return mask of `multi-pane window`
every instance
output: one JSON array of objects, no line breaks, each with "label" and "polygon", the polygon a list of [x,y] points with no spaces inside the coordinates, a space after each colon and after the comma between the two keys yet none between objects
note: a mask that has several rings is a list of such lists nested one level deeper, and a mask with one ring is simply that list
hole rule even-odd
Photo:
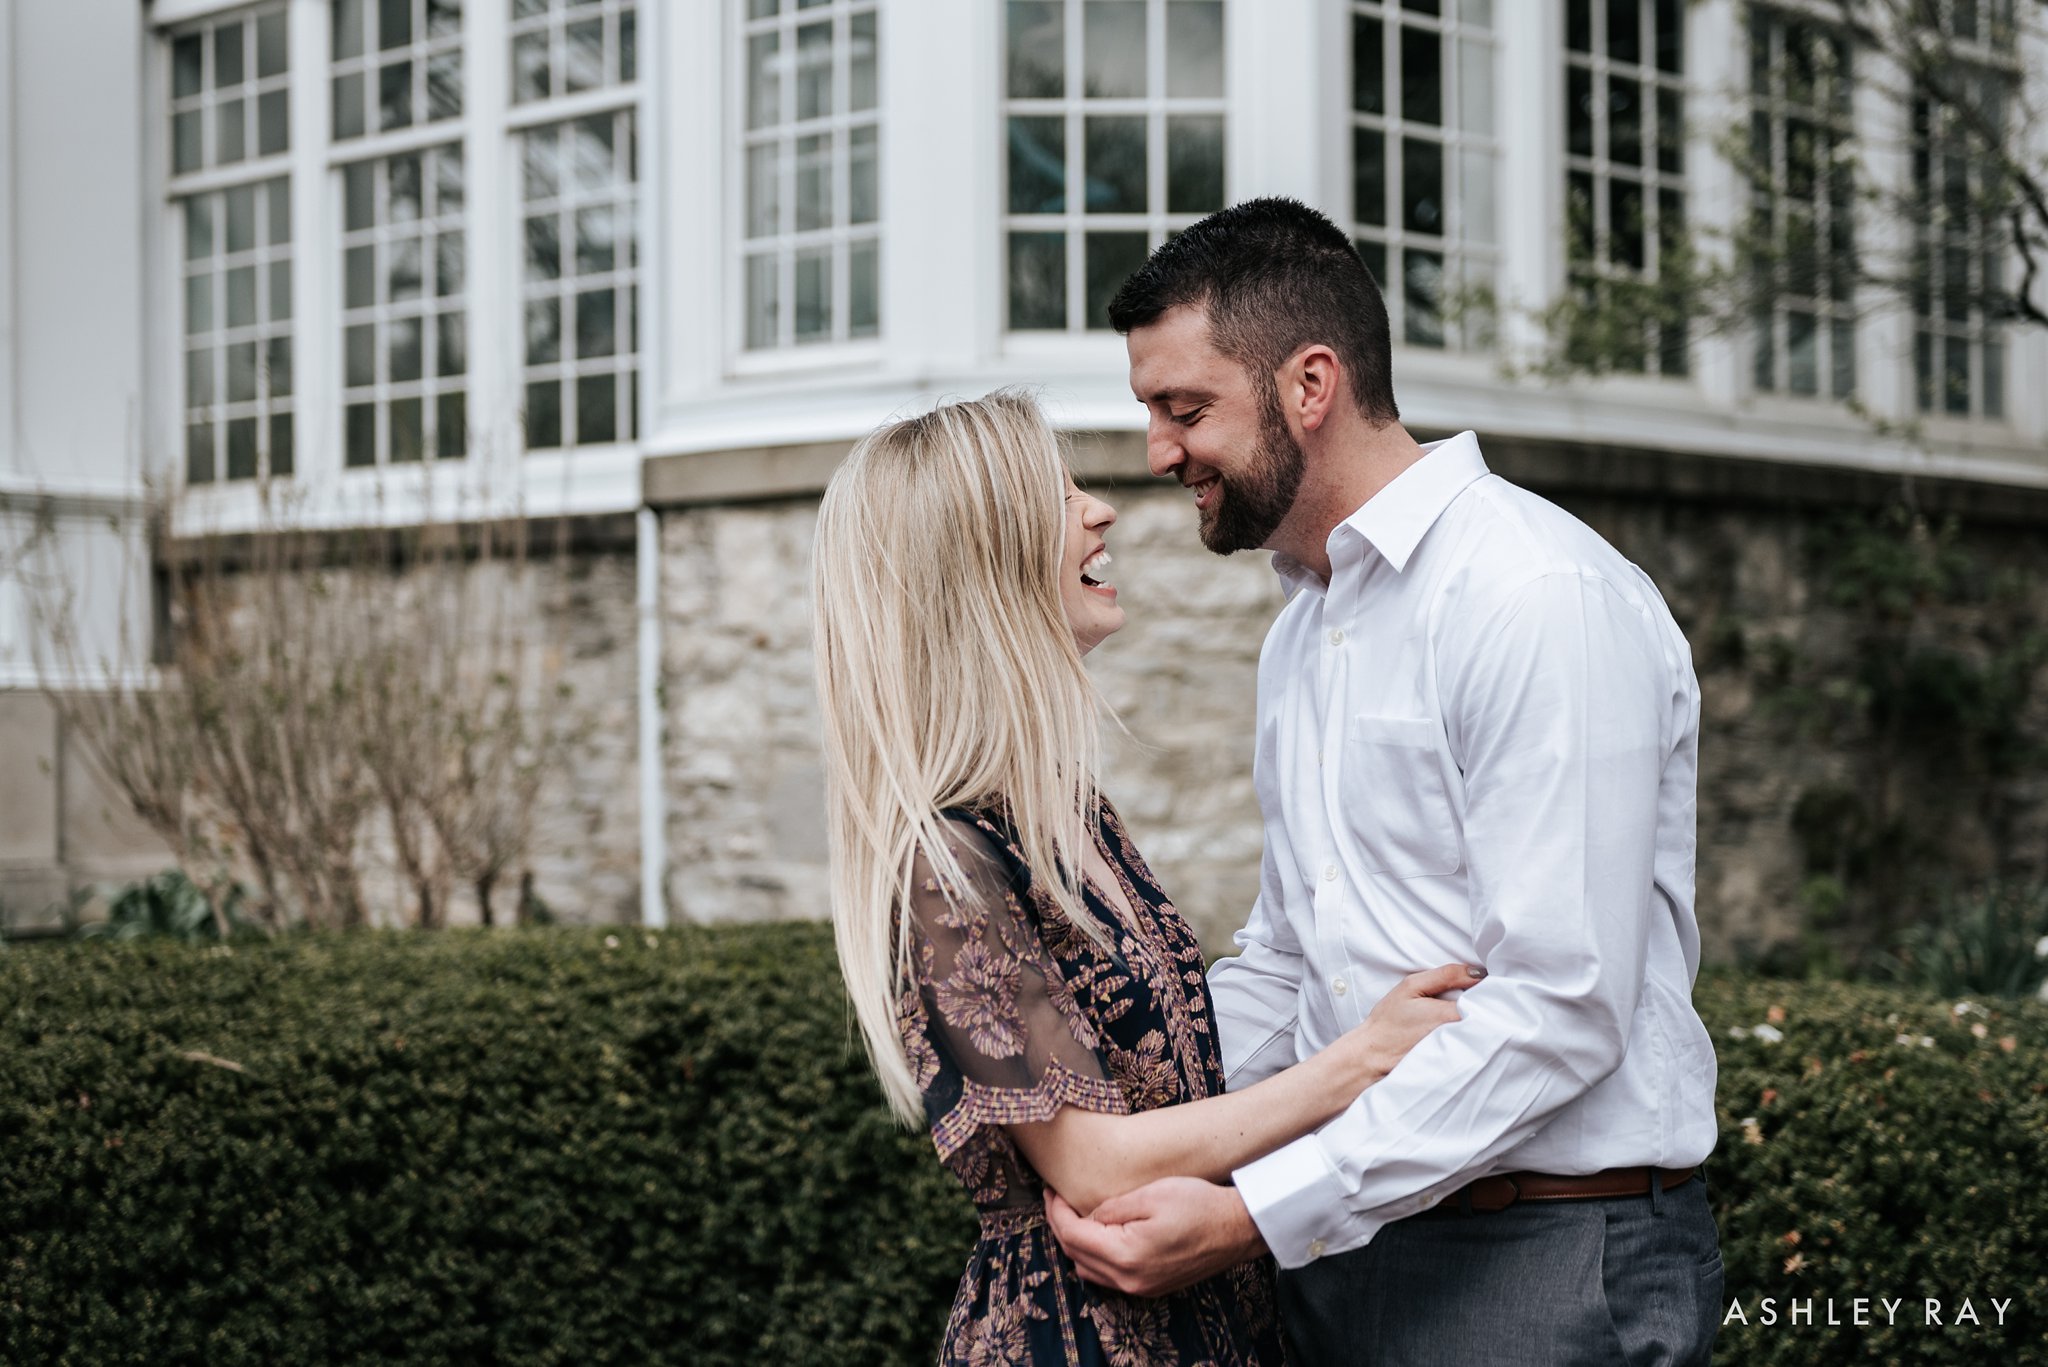
[{"label": "multi-pane window", "polygon": [[[1568,273],[1573,291],[1593,305],[1618,296],[1607,288],[1611,282],[1672,280],[1685,242],[1683,59],[1684,0],[1566,0],[1566,202]],[[1614,360],[1624,368],[1683,374],[1688,370],[1687,329],[1682,317],[1662,310],[1643,324],[1640,346],[1624,345]]]},{"label": "multi-pane window", "polygon": [[181,198],[185,467],[188,484],[288,475],[293,471],[291,209],[287,178],[276,178]]},{"label": "multi-pane window", "polygon": [[1008,0],[1005,15],[1005,193],[1007,326],[1014,331],[1107,329],[1106,305],[1119,286],[1167,236],[1226,203],[1223,0]]},{"label": "multi-pane window", "polygon": [[733,0],[743,6],[742,291],[745,348],[755,350],[874,337],[880,326],[879,178],[877,6],[874,0]]},{"label": "multi-pane window", "polygon": [[1478,326],[1446,325],[1446,302],[1490,293],[1495,255],[1492,0],[1375,0],[1351,5],[1351,222],[1355,244],[1384,290],[1394,336],[1422,345],[1473,344],[1480,340]]},{"label": "multi-pane window", "polygon": [[2006,347],[2000,327],[2007,289],[2006,226],[2013,190],[1986,145],[2012,137],[2010,105],[2019,73],[2013,58],[2011,1],[1952,0],[1939,6],[1929,0],[1928,17],[1938,18],[1955,61],[1944,75],[1955,97],[1943,102],[1924,90],[1912,100],[1912,199],[1917,227],[1912,281],[1917,399],[1922,411],[1994,418],[2005,416]]},{"label": "multi-pane window", "polygon": [[526,447],[533,450],[630,440],[636,434],[639,335],[637,221],[637,152],[634,113],[626,109],[533,128],[522,134],[524,237],[524,415]]},{"label": "multi-pane window", "polygon": [[332,137],[339,141],[460,117],[463,107],[461,0],[334,0],[332,7]]},{"label": "multi-pane window", "polygon": [[282,6],[247,10],[169,35],[171,193],[177,239],[184,469],[188,484],[288,475],[294,470],[291,205],[285,155],[290,151],[287,24]]},{"label": "multi-pane window", "polygon": [[637,10],[634,0],[514,0],[512,12],[512,102],[519,104],[635,82],[637,75]]},{"label": "multi-pane window", "polygon": [[1754,262],[1753,379],[1758,390],[1847,398],[1855,392],[1855,260],[1851,47],[1842,32],[1760,4],[1751,9],[1751,115],[1749,157],[1753,196],[1748,248]]},{"label": "multi-pane window", "polygon": [[173,176],[285,153],[289,147],[287,16],[281,7],[234,16],[173,37],[171,44],[171,164]]},{"label": "multi-pane window", "polygon": [[464,228],[464,165],[458,143],[348,165],[342,168],[343,394],[344,461],[351,468],[463,457],[467,441],[466,246]]}]

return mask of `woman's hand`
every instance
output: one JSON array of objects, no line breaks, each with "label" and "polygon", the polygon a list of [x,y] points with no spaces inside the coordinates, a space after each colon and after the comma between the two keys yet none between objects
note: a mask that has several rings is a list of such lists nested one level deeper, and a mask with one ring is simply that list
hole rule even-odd
[{"label": "woman's hand", "polygon": [[1441,999],[1441,994],[1470,987],[1484,977],[1484,970],[1454,963],[1404,976],[1373,1008],[1366,1020],[1330,1046],[1330,1053],[1340,1051],[1360,1091],[1381,1079],[1421,1040],[1438,1027],[1462,1019],[1457,1004]]}]

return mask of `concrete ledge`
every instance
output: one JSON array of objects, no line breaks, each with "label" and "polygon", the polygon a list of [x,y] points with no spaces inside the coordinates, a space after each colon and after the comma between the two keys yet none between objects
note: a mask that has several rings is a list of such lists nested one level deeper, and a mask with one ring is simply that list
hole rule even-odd
[{"label": "concrete ledge", "polygon": [[[2048,490],[1966,479],[1911,476],[1852,468],[1481,434],[1489,466],[1513,482],[1547,494],[1649,498],[1769,507],[1879,506],[1896,500],[1909,484],[1917,506],[1934,515],[1954,515],[1967,522],[2048,526]],[[652,507],[680,507],[816,497],[853,443],[844,441],[650,457],[644,464],[643,495]],[[1073,465],[1081,480],[1107,485],[1155,484],[1147,469],[1142,432],[1071,433]],[[1425,441],[1449,433],[1416,432]]]}]

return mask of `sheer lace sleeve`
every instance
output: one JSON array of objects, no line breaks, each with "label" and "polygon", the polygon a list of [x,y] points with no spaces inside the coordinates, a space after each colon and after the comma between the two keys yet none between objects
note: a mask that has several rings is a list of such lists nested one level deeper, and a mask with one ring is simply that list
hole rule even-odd
[{"label": "sheer lace sleeve", "polygon": [[[913,875],[911,912],[913,960],[921,1006],[926,1110],[940,1155],[948,1158],[981,1127],[1048,1120],[1062,1104],[1109,1113],[1127,1113],[1127,1103],[1102,1062],[1097,1034],[1069,989],[992,838],[972,824],[948,821],[949,839],[967,885],[947,892],[931,865],[921,856]],[[905,1041],[921,1054],[916,1040]]]}]

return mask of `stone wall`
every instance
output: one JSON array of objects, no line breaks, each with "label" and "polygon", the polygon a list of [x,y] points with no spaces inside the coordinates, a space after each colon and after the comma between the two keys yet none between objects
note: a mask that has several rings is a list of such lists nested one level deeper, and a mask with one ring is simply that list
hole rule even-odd
[{"label": "stone wall", "polygon": [[[1706,955],[1712,962],[1752,957],[1799,938],[1806,858],[1791,818],[1803,792],[1856,777],[1855,740],[1803,731],[1775,702],[1773,641],[1804,651],[1811,671],[1847,671],[1846,628],[1818,585],[1809,541],[1835,507],[1883,495],[1885,485],[1786,488],[1770,475],[1678,489],[1670,477],[1620,478],[1505,448],[1495,467],[1557,498],[1653,575],[1693,644],[1704,699],[1698,895]],[[671,899],[676,914],[703,921],[824,914],[821,778],[806,622],[808,562],[816,499],[805,496],[754,504],[688,507],[665,515],[662,535]],[[1262,834],[1250,782],[1256,655],[1281,593],[1263,554],[1218,558],[1200,548],[1185,495],[1157,484],[1106,487],[1120,517],[1109,538],[1129,625],[1089,659],[1129,735],[1111,734],[1105,784],[1164,881],[1213,949],[1224,949],[1255,895]],[[1973,790],[1925,795],[1948,809],[1954,868],[1961,875],[2048,873],[2048,776],[2036,769],[2012,777],[1994,804]],[[2031,576],[2041,623],[2048,617],[2048,541],[2039,522],[1974,526],[1964,544],[1987,563]],[[1982,647],[1971,608],[1935,609],[1917,629],[1966,653]],[[2048,744],[2048,672],[2037,678],[2024,729]],[[1728,649],[1734,628],[1750,649]]]}]

